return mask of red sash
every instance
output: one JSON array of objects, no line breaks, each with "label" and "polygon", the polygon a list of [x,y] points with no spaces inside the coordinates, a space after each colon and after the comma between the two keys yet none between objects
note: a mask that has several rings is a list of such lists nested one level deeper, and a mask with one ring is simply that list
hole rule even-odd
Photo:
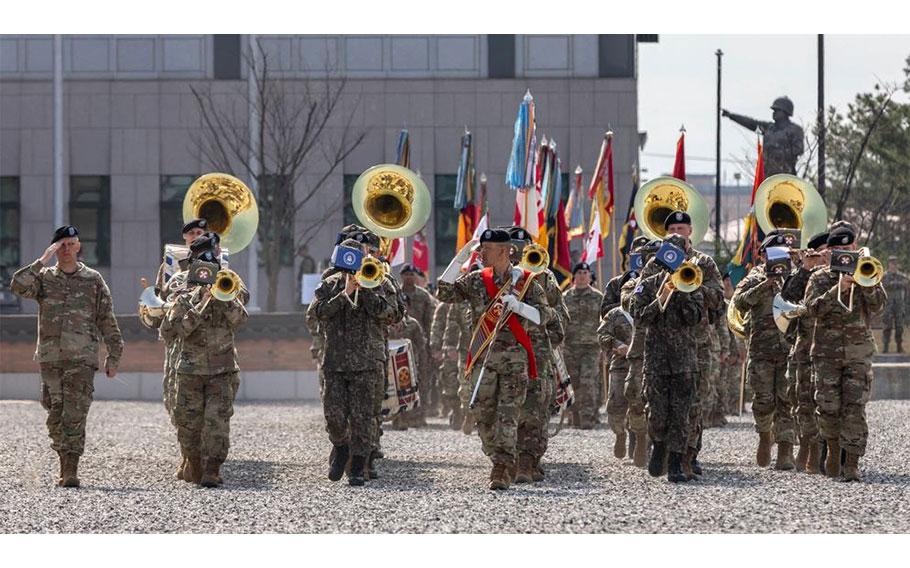
[{"label": "red sash", "polygon": [[[520,323],[516,314],[509,315],[506,321],[510,331],[526,352],[528,357],[529,375],[531,379],[537,379],[538,377],[535,357],[529,336]],[[488,267],[481,270],[482,279],[488,294],[491,299],[496,299],[499,294],[499,290],[493,278],[493,271],[492,267]],[[529,271],[524,270],[522,278],[515,285],[521,290],[521,284],[527,280],[530,275]],[[490,312],[497,312],[501,313],[502,307],[500,306],[499,310],[491,309]]]}]

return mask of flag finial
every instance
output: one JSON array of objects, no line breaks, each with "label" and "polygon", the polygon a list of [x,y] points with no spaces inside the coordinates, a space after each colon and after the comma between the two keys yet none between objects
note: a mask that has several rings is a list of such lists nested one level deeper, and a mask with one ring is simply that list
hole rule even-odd
[{"label": "flag finial", "polygon": [[530,92],[530,89],[528,88],[523,98],[525,102],[529,102],[533,100],[533,97]]},{"label": "flag finial", "polygon": [[686,131],[685,125],[683,124],[682,124],[679,130],[681,133],[685,133]]},{"label": "flag finial", "polygon": [[583,172],[583,170],[580,164],[579,164],[574,171],[575,174],[577,175],[581,175]]},{"label": "flag finial", "polygon": [[487,183],[487,177],[485,173],[486,172],[482,172],[480,176],[480,182],[483,184]]}]

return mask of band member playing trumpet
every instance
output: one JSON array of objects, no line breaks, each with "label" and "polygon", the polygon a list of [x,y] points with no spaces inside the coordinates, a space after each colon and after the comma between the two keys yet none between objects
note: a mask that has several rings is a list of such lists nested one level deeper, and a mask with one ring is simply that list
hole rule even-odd
[{"label": "band member playing trumpet", "polygon": [[[189,247],[194,240],[206,233],[207,223],[205,219],[193,219],[182,227],[182,237],[186,246]],[[156,277],[155,286],[156,293],[162,300],[166,300],[165,287],[167,282],[166,277],[166,263],[162,262],[160,266]]]},{"label": "band member playing trumpet", "polygon": [[[805,471],[810,474],[819,474],[820,442],[814,397],[815,387],[812,374],[810,351],[812,345],[815,327],[815,321],[806,314],[797,318],[794,343],[790,351],[787,374],[795,396],[791,396],[791,402],[796,402],[795,415],[800,445],[795,464],[797,471]],[[799,253],[799,265],[785,282],[781,294],[784,300],[795,304],[802,303],[809,279],[813,273],[827,264],[827,255],[822,253],[827,247],[828,232],[812,236],[808,244],[808,249]]]},{"label": "band member playing trumpet", "polygon": [[[181,448],[188,461],[183,471],[183,479],[207,487],[217,487],[223,483],[220,470],[229,452],[229,424],[233,411],[233,403],[239,383],[239,370],[234,342],[234,332],[247,321],[248,315],[239,296],[241,288],[238,281],[235,286],[237,291],[231,299],[214,299],[212,286],[198,283],[193,278],[203,276],[191,266],[186,288],[178,292],[159,332],[166,341],[181,340],[180,352],[176,365],[177,394],[174,414]],[[192,260],[206,262],[205,272],[219,265],[217,253],[218,239],[216,235],[208,233],[194,240],[190,247]]]},{"label": "band member playing trumpet", "polygon": [[[847,451],[843,474],[846,481],[860,481],[859,458],[865,453],[868,436],[865,408],[870,396],[872,381],[871,359],[876,349],[871,331],[871,320],[883,310],[887,297],[881,282],[857,282],[852,275],[839,274],[829,266],[818,269],[810,277],[804,301],[806,315],[816,320],[815,333],[811,353],[816,390],[815,399],[818,410],[818,424],[821,437],[827,441],[828,451],[825,469],[829,477],[840,477],[840,449]],[[852,251],[856,249],[856,232],[848,226],[841,226],[832,230],[826,243],[833,257],[838,251]],[[846,306],[841,297],[851,298]]]},{"label": "band member playing trumpet", "polygon": [[519,415],[526,396],[529,381],[538,380],[537,361],[527,329],[530,325],[544,326],[556,315],[548,303],[542,287],[531,276],[529,272],[513,266],[510,260],[511,239],[508,232],[500,229],[487,229],[480,237],[480,250],[484,268],[458,276],[459,268],[469,257],[476,243],[472,240],[459,252],[439,279],[438,298],[445,302],[468,302],[474,318],[474,333],[468,355],[468,372],[475,371],[476,404],[473,413],[476,418],[484,452],[492,461],[489,489],[506,490],[514,479],[517,456],[517,435]]}]

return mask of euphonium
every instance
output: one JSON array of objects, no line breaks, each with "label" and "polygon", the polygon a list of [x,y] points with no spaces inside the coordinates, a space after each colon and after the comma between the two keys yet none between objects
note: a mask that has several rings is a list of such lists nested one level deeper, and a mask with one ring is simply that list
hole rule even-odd
[{"label": "euphonium", "polygon": [[673,273],[670,280],[675,290],[682,292],[689,293],[693,292],[701,286],[703,278],[702,269],[690,261],[686,261]]},{"label": "euphonium", "polygon": [[748,314],[736,309],[732,301],[730,301],[727,308],[726,317],[728,328],[739,338],[744,340],[747,339],[747,335],[746,328],[749,324],[748,320],[749,318]]},{"label": "euphonium", "polygon": [[634,206],[634,211],[640,227],[644,235],[651,239],[663,239],[666,235],[664,223],[669,214],[676,210],[688,212],[692,222],[692,232],[690,239],[693,246],[701,242],[707,232],[709,216],[707,205],[699,192],[692,186],[678,179],[666,175],[649,181],[640,188],[636,194]]},{"label": "euphonium", "polygon": [[861,249],[862,256],[858,259],[857,267],[853,275],[854,282],[859,285],[865,287],[870,287],[875,286],[880,283],[883,277],[884,271],[882,263],[875,257],[870,256],[868,247]]},{"label": "euphonium", "polygon": [[549,256],[548,251],[538,244],[532,243],[524,247],[520,263],[520,267],[534,274],[538,274],[546,270],[549,264]]},{"label": "euphonium", "polygon": [[195,218],[206,219],[208,229],[218,234],[221,238],[220,247],[236,253],[248,246],[255,236],[258,225],[259,215],[257,204],[252,192],[242,181],[233,176],[222,173],[208,173],[195,180],[188,190],[183,203],[183,218],[185,223]]},{"label": "euphonium", "polygon": [[215,282],[212,286],[212,296],[216,299],[223,302],[230,302],[237,298],[242,288],[242,281],[237,273],[228,269],[222,269],[216,275]]},{"label": "euphonium", "polygon": [[824,202],[815,187],[798,177],[790,174],[776,174],[765,179],[756,190],[754,202],[755,217],[759,226],[766,234],[775,229],[797,229],[801,231],[801,248],[805,248],[812,237],[825,231],[827,224],[827,212]]},{"label": "euphonium", "polygon": [[385,267],[379,260],[372,257],[365,257],[362,262],[361,267],[355,275],[355,277],[360,287],[367,288],[375,288],[381,284],[386,273]]}]

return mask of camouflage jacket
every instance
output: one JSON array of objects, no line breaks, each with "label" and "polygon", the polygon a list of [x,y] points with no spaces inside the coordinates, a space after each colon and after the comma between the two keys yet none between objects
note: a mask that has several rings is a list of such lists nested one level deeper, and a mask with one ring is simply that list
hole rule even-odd
[{"label": "camouflage jacket", "polygon": [[619,275],[610,279],[605,285],[600,308],[600,318],[605,317],[608,312],[613,308],[621,304],[621,281],[624,275]]},{"label": "camouflage jacket", "polygon": [[182,374],[205,375],[214,375],[239,370],[234,342],[234,332],[248,320],[248,314],[239,298],[227,303],[211,298],[206,306],[202,298],[203,286],[193,286],[178,293],[160,328],[161,336],[168,342],[178,340],[182,342],[181,349],[176,366],[176,371]]},{"label": "camouflage jacket", "polygon": [[[311,335],[312,342],[310,350],[311,356],[317,363],[321,362],[324,349],[325,337],[321,324],[315,313],[307,311],[305,315],[305,324]],[[323,281],[330,276],[339,272],[336,268],[331,267],[323,271],[321,278]]]},{"label": "camouflage jacket", "polygon": [[548,304],[555,311],[555,316],[545,326],[547,337],[551,347],[555,348],[561,345],[564,341],[569,318],[568,310],[565,304],[562,291],[552,271],[548,269],[540,275],[536,277],[537,282],[542,285]]},{"label": "camouflage jacket", "polygon": [[748,315],[750,323],[750,331],[748,341],[748,346],[751,357],[760,356],[764,358],[769,357],[775,360],[783,360],[787,358],[790,348],[784,336],[776,326],[773,316],[773,299],[781,290],[782,283],[778,280],[771,282],[762,267],[751,271],[737,286],[732,299],[735,307]]},{"label": "camouflage jacket", "polygon": [[[815,322],[811,317],[805,315],[796,319],[795,335],[790,353],[790,357],[800,362],[808,362],[810,358],[810,352],[813,339]],[[802,304],[809,280],[813,272],[819,270],[821,266],[811,269],[799,268],[791,273],[784,283],[781,293],[783,299],[794,304]]]},{"label": "camouflage jacket", "polygon": [[[809,280],[804,302],[809,316],[815,319],[815,328],[811,353],[812,359],[824,358],[842,360],[860,360],[871,357],[876,352],[870,324],[873,318],[882,312],[888,296],[881,284],[871,287],[853,286],[853,311],[848,311],[838,301],[838,285],[839,275],[825,266],[814,272]],[[841,298],[844,303],[849,305],[849,292],[845,292]]]},{"label": "camouflage jacket", "polygon": [[119,365],[123,349],[123,340],[113,309],[110,291],[100,273],[78,262],[75,273],[67,274],[57,267],[44,267],[40,260],[18,270],[13,276],[11,283],[11,291],[22,298],[37,300],[39,306],[38,327],[38,337],[35,360],[41,363],[63,361],[79,362],[98,369],[99,342],[103,339],[108,353],[103,368],[116,369]]},{"label": "camouflage jacket", "polygon": [[430,352],[436,354],[441,354],[443,349],[443,343],[445,336],[448,316],[452,305],[444,302],[438,302],[435,309],[430,334]]},{"label": "camouflage jacket", "polygon": [[474,329],[472,312],[469,303],[453,304],[449,312],[446,332],[445,332],[443,344],[445,349],[454,349],[458,352],[459,356],[466,355]]},{"label": "camouflage jacket", "polygon": [[633,328],[628,351],[626,356],[627,360],[632,359],[642,359],[644,355],[645,328],[641,322],[635,319],[632,309],[632,303],[640,278],[630,278],[621,288],[621,307],[629,314],[633,317]]},{"label": "camouflage jacket", "polygon": [[631,345],[632,329],[631,317],[627,315],[621,307],[617,306],[610,310],[602,320],[596,332],[603,354],[609,358],[609,371],[628,369],[629,364],[625,355],[618,354],[615,350],[623,346]]},{"label": "camouflage jacket", "polygon": [[[482,271],[477,270],[462,275],[453,283],[439,281],[438,288],[438,296],[440,301],[453,303],[460,302],[467,302],[471,315],[470,330],[474,327],[483,315],[491,299],[483,282]],[[537,309],[540,315],[540,326],[522,317],[518,316],[519,323],[529,334],[538,333],[535,328],[541,327],[545,329],[548,322],[556,317],[555,310],[549,306],[544,290],[535,277],[530,284],[522,300],[525,303]],[[511,332],[508,325],[503,325],[492,346],[504,349],[516,346],[518,342]],[[511,268],[497,279],[493,276],[497,287],[505,285],[511,278]],[[470,337],[461,343],[467,345]]]},{"label": "camouflage jacket", "polygon": [[713,258],[692,248],[688,254],[688,259],[702,270],[702,284],[696,291],[692,292],[693,296],[702,302],[703,314],[702,320],[695,331],[698,344],[700,348],[711,348],[716,338],[713,324],[719,319],[725,319],[724,287],[721,275]]},{"label": "camouflage jacket", "polygon": [[885,308],[885,312],[900,315],[906,313],[910,299],[910,278],[906,275],[900,272],[887,272],[883,275],[882,284],[887,294],[888,298]]},{"label": "camouflage jacket", "polygon": [[437,300],[426,290],[418,286],[409,289],[402,286],[401,289],[404,295],[408,297],[409,303],[407,310],[410,316],[417,320],[421,327],[426,333],[422,341],[427,345],[429,345],[431,331]]},{"label": "camouflage jacket", "polygon": [[592,348],[596,348],[598,341],[598,325],[600,325],[599,309],[603,301],[603,294],[594,288],[589,286],[583,289],[572,287],[564,293],[563,298],[568,311],[569,323],[566,330],[565,346],[570,350]]},{"label": "camouflage jacket", "polygon": [[389,327],[389,339],[410,339],[412,348],[416,361],[418,377],[418,381],[426,380],[430,369],[429,356],[426,345],[426,338],[423,330],[418,321],[413,317],[406,314],[401,321]]},{"label": "camouflage jacket", "polygon": [[659,288],[663,280],[663,274],[659,273],[646,278],[642,277],[635,290],[631,302],[635,323],[640,322],[645,328],[644,363],[643,371],[647,374],[674,374],[696,371],[698,359],[694,329],[704,317],[702,303],[692,294],[672,293],[665,310],[661,311],[658,300]]},{"label": "camouflage jacket", "polygon": [[346,273],[335,273],[324,280],[314,292],[314,299],[307,311],[319,320],[325,341],[321,364],[324,369],[332,371],[362,371],[371,369],[384,363],[388,357],[388,326],[399,321],[403,318],[403,309],[398,300],[397,292],[386,282],[375,288],[369,289],[361,288],[358,294],[358,302],[356,307],[344,292],[346,279]]}]

